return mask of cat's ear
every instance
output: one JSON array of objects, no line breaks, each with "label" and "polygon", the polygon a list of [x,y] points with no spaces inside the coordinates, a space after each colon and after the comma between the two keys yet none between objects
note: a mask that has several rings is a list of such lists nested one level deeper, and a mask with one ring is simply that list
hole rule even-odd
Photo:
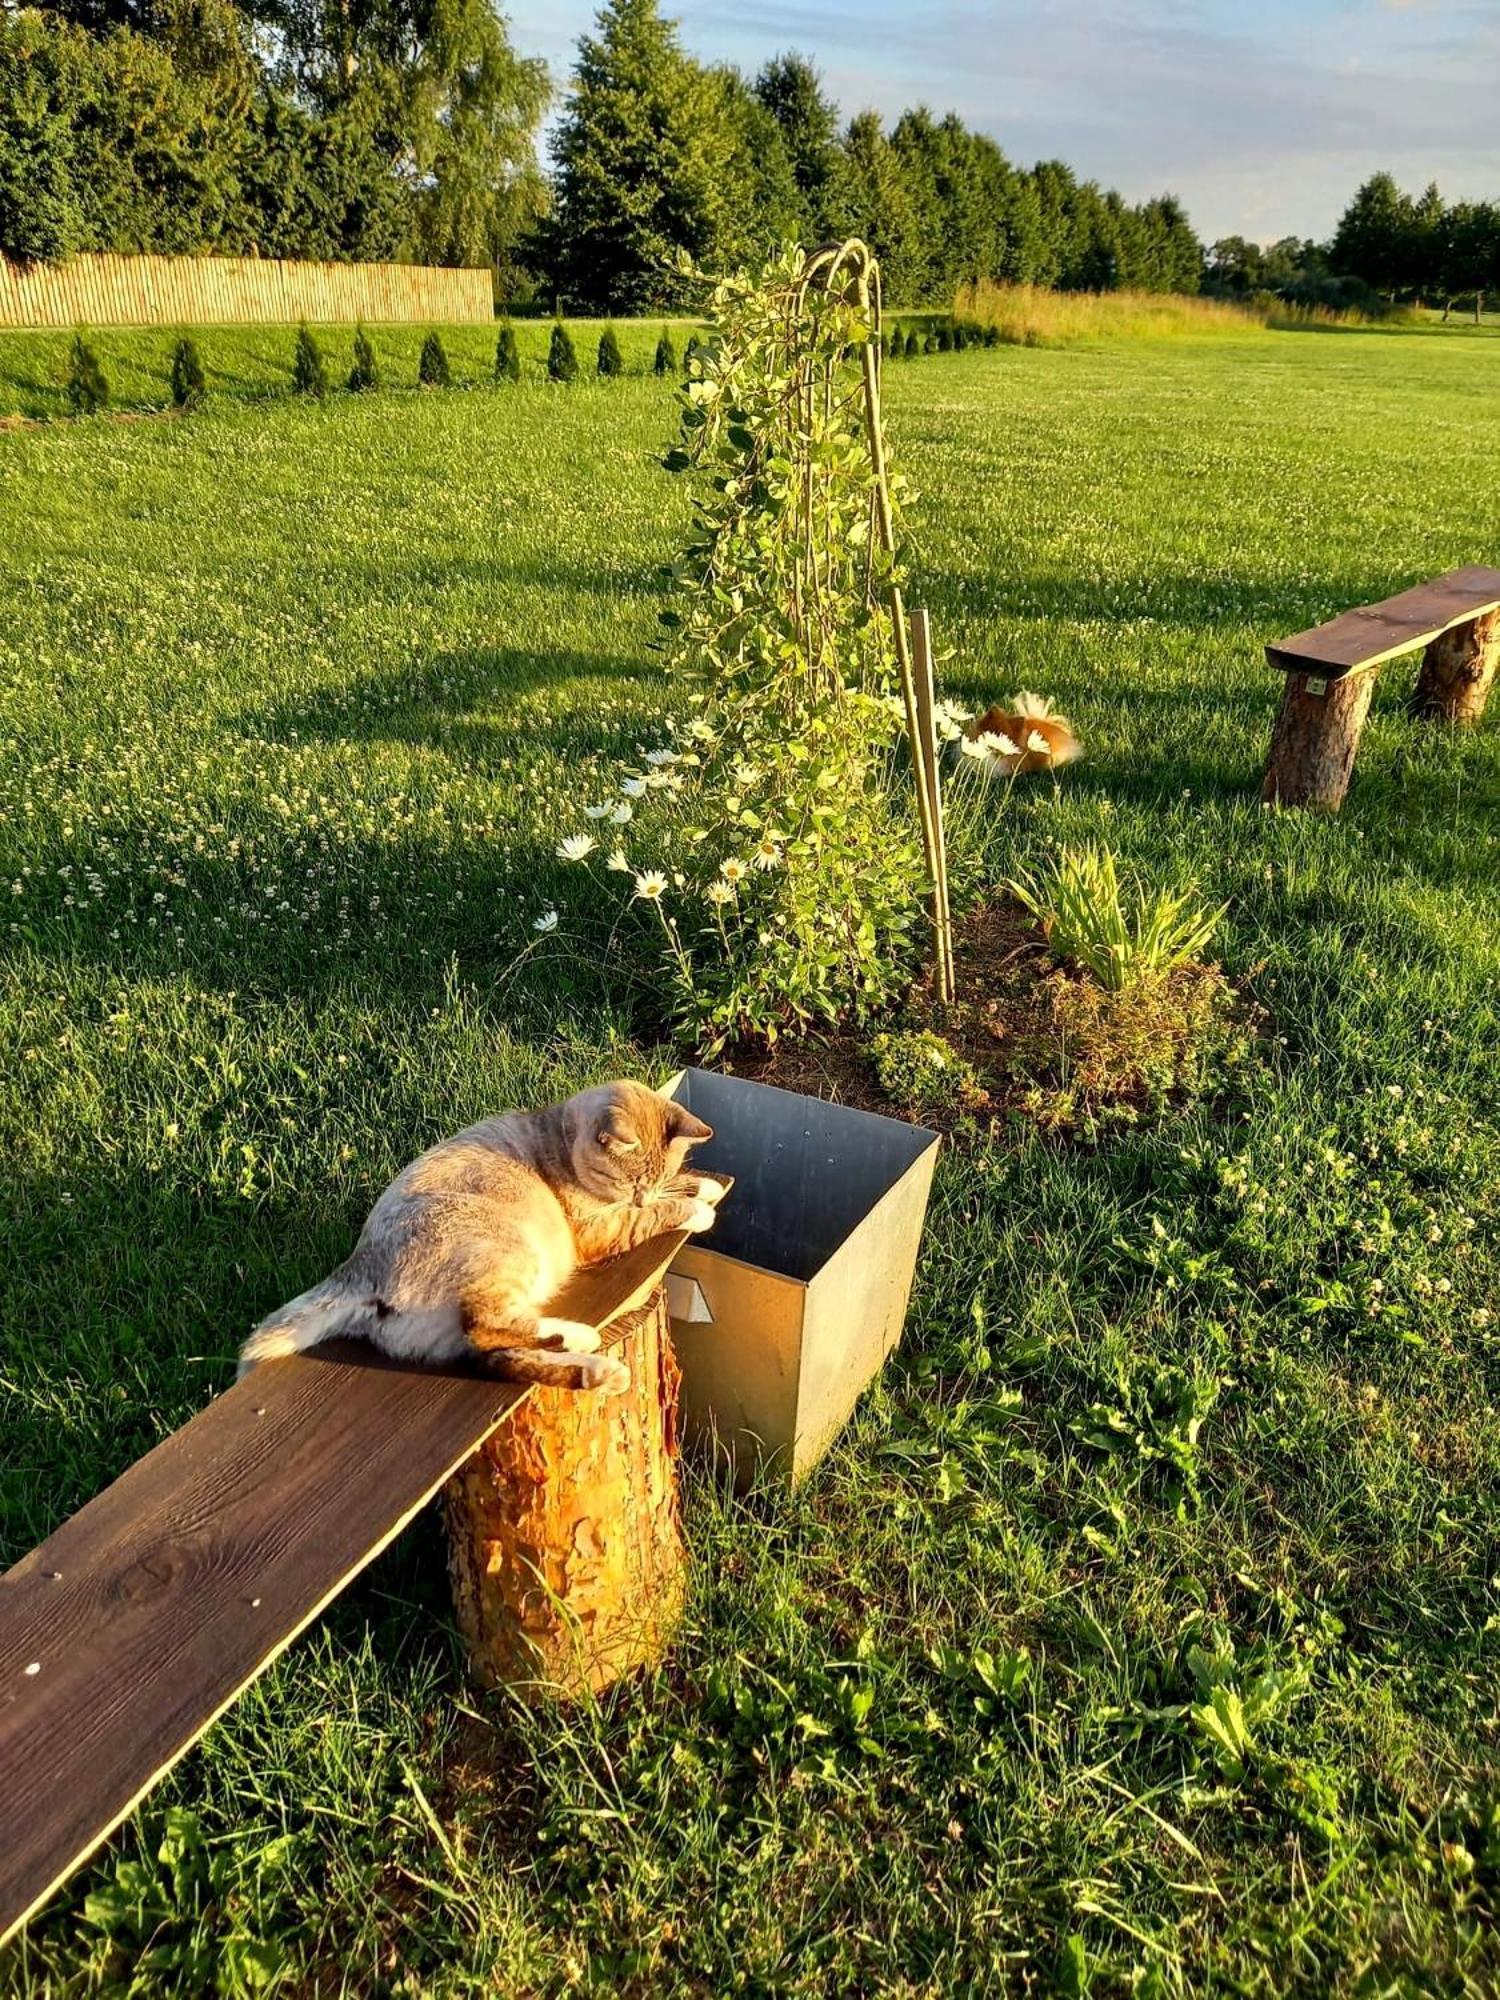
[{"label": "cat's ear", "polygon": [[671,1135],[691,1145],[701,1143],[713,1137],[713,1129],[683,1106],[672,1100],[668,1100],[667,1120]]},{"label": "cat's ear", "polygon": [[595,1135],[597,1144],[605,1151],[611,1153],[632,1153],[640,1150],[641,1140],[631,1127],[616,1113],[612,1113],[598,1129]]}]

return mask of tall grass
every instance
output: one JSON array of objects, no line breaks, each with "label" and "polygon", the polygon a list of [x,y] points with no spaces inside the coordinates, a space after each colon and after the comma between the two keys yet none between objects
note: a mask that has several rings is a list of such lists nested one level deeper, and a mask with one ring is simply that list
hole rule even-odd
[{"label": "tall grass", "polygon": [[1060,292],[1032,285],[1003,285],[984,281],[960,287],[955,299],[956,318],[996,328],[1005,343],[1032,346],[1063,346],[1103,340],[1150,339],[1235,335],[1266,326],[1356,325],[1364,323],[1361,314],[1292,306],[1268,297],[1243,304],[1178,294],[1159,294],[1128,290],[1105,293]]}]

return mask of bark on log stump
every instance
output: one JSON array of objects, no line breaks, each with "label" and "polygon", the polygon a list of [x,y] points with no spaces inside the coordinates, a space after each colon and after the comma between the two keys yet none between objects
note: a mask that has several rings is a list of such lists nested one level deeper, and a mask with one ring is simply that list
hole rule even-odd
[{"label": "bark on log stump", "polygon": [[1478,724],[1500,667],[1500,612],[1492,612],[1440,634],[1426,648],[1411,707],[1416,717],[1445,720],[1466,728]]},{"label": "bark on log stump", "polygon": [[[604,1344],[630,1368],[631,1386],[618,1397],[533,1386],[506,1421],[449,1482],[444,1493],[454,1604],[474,1677],[483,1684],[577,1696],[602,1689],[639,1666],[660,1660],[677,1622],[685,1593],[686,1561],[678,1500],[678,1375],[661,1276],[667,1259],[658,1254],[646,1303],[634,1303],[609,1322]],[[570,1317],[588,1318],[587,1307],[574,1300]],[[682,1238],[666,1239],[673,1255]]]},{"label": "bark on log stump", "polygon": [[1261,791],[1262,802],[1337,812],[1347,792],[1361,734],[1373,694],[1376,672],[1370,669],[1331,679],[1304,672],[1288,672],[1282,705],[1276,722]]}]

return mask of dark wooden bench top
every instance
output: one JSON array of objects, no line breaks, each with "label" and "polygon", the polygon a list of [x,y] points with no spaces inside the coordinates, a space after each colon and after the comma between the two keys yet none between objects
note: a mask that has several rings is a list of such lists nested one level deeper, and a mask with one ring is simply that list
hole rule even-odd
[{"label": "dark wooden bench top", "polygon": [[1374,604],[1349,610],[1327,623],[1266,646],[1269,664],[1289,671],[1311,672],[1333,680],[1429,642],[1447,630],[1500,607],[1500,569],[1476,565],[1457,569]]},{"label": "dark wooden bench top", "polygon": [[[360,1342],[340,1341],[262,1367],[210,1403],[0,1578],[0,1942],[31,1915],[249,1684],[399,1532],[529,1391],[464,1371],[399,1367]],[[616,1322],[652,1295],[685,1237],[673,1233],[575,1278],[551,1307],[603,1327]]]}]

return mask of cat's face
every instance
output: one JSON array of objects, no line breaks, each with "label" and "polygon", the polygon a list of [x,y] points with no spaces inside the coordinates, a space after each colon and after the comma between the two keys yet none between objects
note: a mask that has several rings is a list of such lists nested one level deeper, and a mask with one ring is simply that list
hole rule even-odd
[{"label": "cat's face", "polygon": [[637,1083],[622,1081],[587,1090],[569,1101],[564,1110],[572,1160],[578,1182],[594,1197],[608,1202],[641,1205],[655,1198],[684,1167],[690,1148],[712,1137],[712,1128],[682,1106]]}]

